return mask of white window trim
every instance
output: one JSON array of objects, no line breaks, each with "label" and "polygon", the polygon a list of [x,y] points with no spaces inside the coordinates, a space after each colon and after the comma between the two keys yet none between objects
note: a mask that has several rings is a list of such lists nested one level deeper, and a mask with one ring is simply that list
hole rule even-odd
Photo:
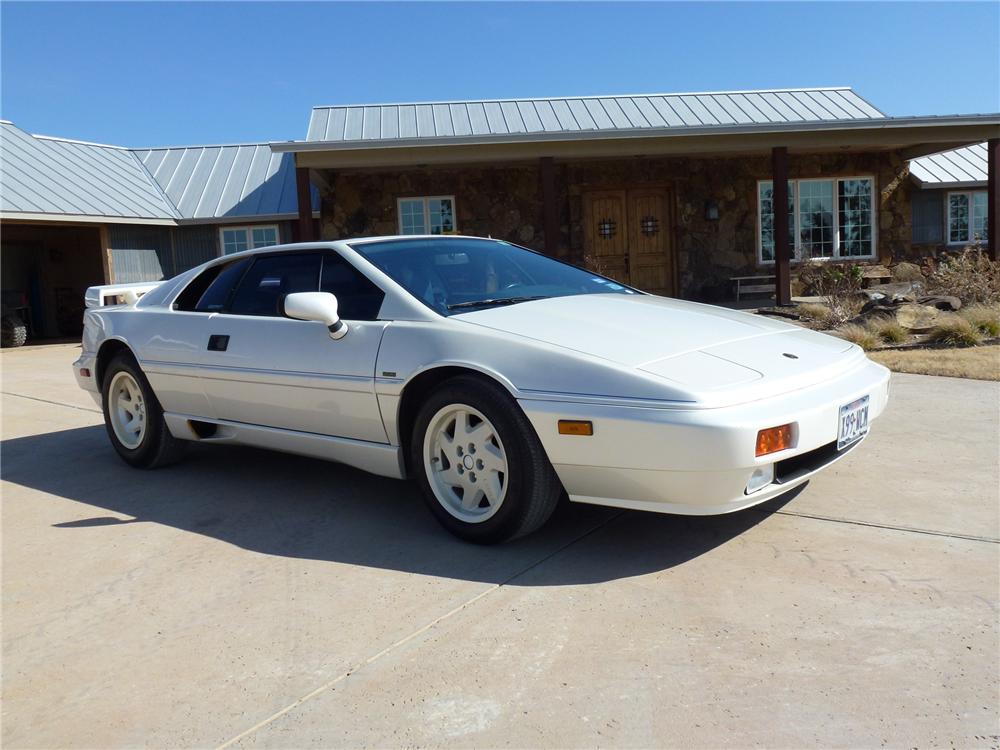
[{"label": "white window trim", "polygon": [[412,201],[421,200],[423,203],[424,225],[425,229],[429,232],[430,226],[430,219],[429,202],[432,200],[451,200],[453,215],[453,228],[451,234],[458,234],[457,219],[457,206],[454,195],[440,195],[422,196],[416,195],[414,196],[405,196],[397,198],[397,226],[399,234],[403,236],[402,215],[401,205],[403,201]]},{"label": "white window trim", "polygon": [[[944,207],[945,217],[945,241],[947,245],[952,246],[968,245],[976,241],[973,230],[974,226],[974,210],[975,204],[973,196],[979,193],[987,193],[987,191],[981,190],[971,190],[967,191],[948,191],[945,196],[945,203]],[[963,195],[967,196],[968,206],[968,225],[969,237],[964,240],[951,241],[951,225],[950,200],[952,195]],[[987,200],[987,213],[989,210],[989,205]]]},{"label": "white window trim", "polygon": [[[834,209],[837,216],[835,223],[833,255],[829,257],[818,257],[809,259],[820,262],[843,262],[873,260],[878,257],[877,244],[878,238],[876,202],[876,182],[873,175],[854,175],[820,178],[789,179],[789,191],[793,198],[794,211],[793,216],[792,257],[791,262],[797,263],[802,261],[801,255],[799,214],[800,210],[798,184],[804,182],[834,182]],[[871,254],[840,257],[839,190],[838,182],[850,180],[868,180],[871,184],[871,198],[872,204],[870,212],[872,237]],[[775,260],[763,260],[762,233],[762,209],[760,197],[762,183],[773,183],[773,179],[761,179],[757,181],[755,199],[757,206],[756,239],[757,266],[774,266]]]},{"label": "white window trim", "polygon": [[247,231],[248,249],[256,249],[253,243],[252,229],[274,229],[279,246],[281,243],[281,234],[279,225],[275,224],[256,224],[254,225],[224,225],[220,227],[218,231],[219,249],[220,257],[227,255],[225,251],[224,231],[242,230]]}]

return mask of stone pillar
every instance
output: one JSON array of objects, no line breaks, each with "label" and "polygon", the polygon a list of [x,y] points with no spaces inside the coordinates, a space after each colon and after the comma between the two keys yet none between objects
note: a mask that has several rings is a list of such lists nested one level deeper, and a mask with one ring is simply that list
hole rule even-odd
[{"label": "stone pillar", "polygon": [[542,225],[543,229],[544,249],[545,254],[551,257],[557,257],[559,246],[559,221],[553,159],[552,157],[541,157],[540,162],[540,176],[543,210],[543,220]]}]

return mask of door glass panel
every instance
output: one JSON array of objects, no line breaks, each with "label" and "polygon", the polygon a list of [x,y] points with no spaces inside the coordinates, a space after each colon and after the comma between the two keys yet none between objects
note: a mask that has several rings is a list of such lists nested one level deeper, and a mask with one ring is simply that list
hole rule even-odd
[{"label": "door glass panel", "polygon": [[202,312],[216,312],[222,310],[233,288],[242,276],[250,264],[250,258],[227,264],[218,272],[214,279],[207,287],[195,306],[195,311]]},{"label": "door glass panel", "polygon": [[377,320],[384,294],[377,286],[340,256],[329,255],[324,257],[319,291],[332,293],[337,299],[339,316],[345,320]]},{"label": "door glass panel", "polygon": [[320,266],[320,254],[297,255],[282,254],[257,259],[238,287],[228,310],[230,314],[279,317],[283,315],[283,300],[287,294],[310,291],[317,291]]}]

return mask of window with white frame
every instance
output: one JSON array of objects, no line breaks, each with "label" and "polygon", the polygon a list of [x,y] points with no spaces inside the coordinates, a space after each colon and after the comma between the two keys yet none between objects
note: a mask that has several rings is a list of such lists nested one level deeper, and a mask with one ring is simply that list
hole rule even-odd
[{"label": "window with white frame", "polygon": [[[831,259],[872,258],[875,254],[873,207],[873,180],[870,176],[853,178],[789,180],[787,214],[789,237],[795,259],[827,258]],[[758,186],[758,260],[762,263],[774,263],[774,232],[775,212],[772,181],[759,181]]]},{"label": "window with white frame", "polygon": [[279,244],[279,234],[277,225],[263,225],[259,226],[225,227],[220,229],[221,244],[224,255],[251,249],[271,246]]},{"label": "window with white frame", "polygon": [[988,240],[987,231],[988,200],[986,191],[974,191],[970,192],[952,192],[947,194],[947,236],[949,244],[969,243],[977,241],[984,242]]},{"label": "window with white frame", "polygon": [[431,196],[427,197],[399,198],[397,202],[400,234],[408,235],[433,234],[445,234],[456,233],[454,196]]}]

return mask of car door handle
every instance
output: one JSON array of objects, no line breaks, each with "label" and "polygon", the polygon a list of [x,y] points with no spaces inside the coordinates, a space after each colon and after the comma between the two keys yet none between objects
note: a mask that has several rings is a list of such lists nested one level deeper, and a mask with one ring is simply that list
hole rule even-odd
[{"label": "car door handle", "polygon": [[229,343],[229,335],[210,335],[208,342],[207,349],[210,351],[226,351]]}]

